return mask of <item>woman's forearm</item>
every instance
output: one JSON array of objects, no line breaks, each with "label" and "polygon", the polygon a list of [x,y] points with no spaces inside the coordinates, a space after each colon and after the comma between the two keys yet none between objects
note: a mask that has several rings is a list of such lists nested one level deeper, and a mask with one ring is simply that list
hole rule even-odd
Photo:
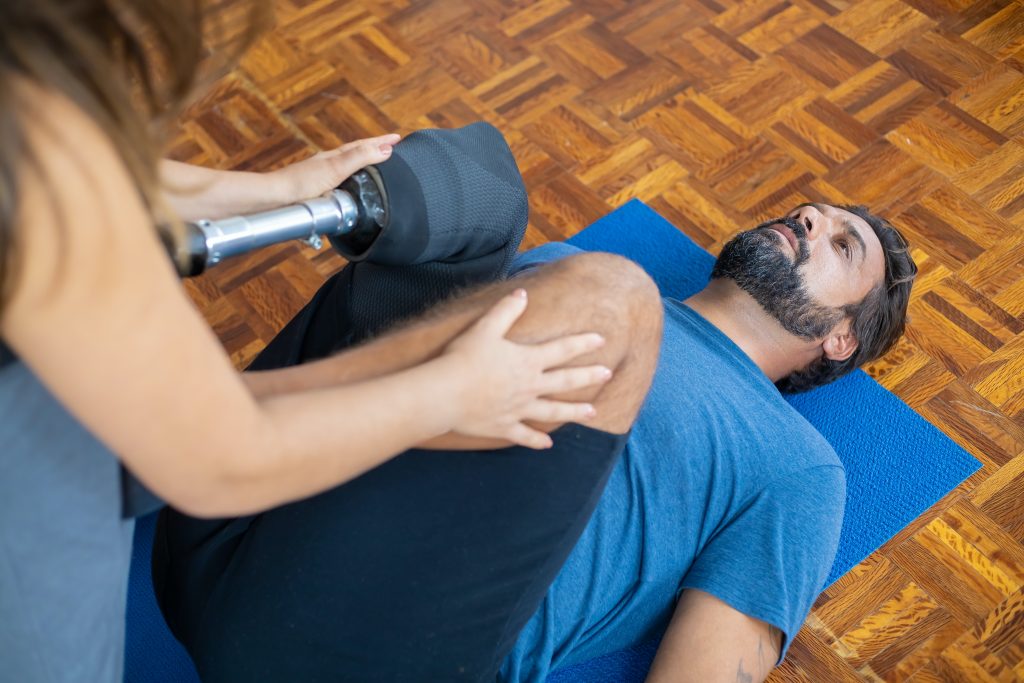
[{"label": "woman's forearm", "polygon": [[345,144],[336,149],[316,154],[306,159],[273,171],[263,173],[217,170],[169,160],[161,161],[159,170],[166,198],[183,220],[214,219],[266,210],[318,196],[338,186],[347,178],[361,168],[388,160],[399,135],[389,134]]},{"label": "woman's forearm", "polygon": [[[239,446],[228,455],[219,453],[215,476],[204,478],[206,486],[194,490],[194,501],[177,504],[197,515],[214,517],[247,514],[323,491],[325,481],[343,483],[379,465],[417,443],[445,434],[456,419],[459,409],[458,384],[451,375],[457,371],[448,359],[439,359],[392,375],[342,386],[267,397],[259,401],[259,417],[254,424],[254,433],[240,435]],[[327,406],[338,406],[337,411],[326,410]]]},{"label": "woman's forearm", "polygon": [[254,396],[261,398],[298,392],[346,385],[362,382],[408,369],[436,357],[448,342],[468,327],[480,313],[476,311],[467,311],[462,315],[444,320],[438,320],[436,324],[422,323],[398,331],[364,345],[343,351],[327,358],[300,365],[272,370],[242,372],[243,379]]},{"label": "woman's forearm", "polygon": [[287,191],[280,177],[273,174],[211,169],[170,160],[161,160],[159,169],[165,196],[172,207],[183,220],[191,221],[203,218],[216,219],[274,208],[288,202]]},{"label": "woman's forearm", "polygon": [[536,277],[536,272],[516,279],[493,283],[457,299],[439,305],[419,320],[398,327],[373,340],[323,359],[292,367],[241,373],[251,393],[257,398],[360,382],[404,370],[437,357],[452,340],[467,329],[487,311],[497,298],[518,288],[530,285]]}]

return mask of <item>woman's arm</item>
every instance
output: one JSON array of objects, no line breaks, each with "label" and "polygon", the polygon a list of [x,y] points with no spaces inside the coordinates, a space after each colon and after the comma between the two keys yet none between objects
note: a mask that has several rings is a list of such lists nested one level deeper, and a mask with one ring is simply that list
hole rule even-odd
[{"label": "woman's arm", "polygon": [[389,157],[393,146],[401,138],[396,133],[345,144],[334,150],[319,153],[309,158],[275,171],[264,173],[218,170],[162,159],[159,170],[167,200],[183,220],[215,219],[267,210],[320,195],[334,188],[356,171],[368,165],[381,163]]},{"label": "woman's arm", "polygon": [[160,162],[159,172],[164,188],[165,198],[183,220],[215,219],[267,210],[289,203],[284,186],[267,173],[218,170],[165,159]]},{"label": "woman's arm", "polygon": [[[205,516],[244,514],[316,493],[360,474],[414,444],[449,431],[468,417],[478,416],[484,403],[474,389],[494,352],[506,354],[506,362],[494,366],[516,366],[519,358],[507,348],[477,343],[474,353],[446,354],[426,363],[364,382],[260,399],[253,396],[205,322],[185,296],[131,181],[109,142],[90,120],[62,97],[38,94],[38,110],[26,137],[39,168],[26,164],[20,176],[19,214],[16,220],[19,268],[0,325],[0,334],[74,416],[108,446],[157,494],[189,513]],[[502,406],[490,401],[495,413],[521,410],[525,391]],[[499,323],[512,325],[518,304],[508,301]],[[528,348],[504,342],[517,353]]]}]

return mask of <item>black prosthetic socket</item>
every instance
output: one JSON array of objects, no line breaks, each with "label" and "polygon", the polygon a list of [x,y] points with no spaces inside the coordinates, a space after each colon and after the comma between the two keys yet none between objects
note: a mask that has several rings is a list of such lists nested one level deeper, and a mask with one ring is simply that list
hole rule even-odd
[{"label": "black prosthetic socket", "polygon": [[387,198],[380,175],[376,168],[372,166],[355,173],[340,185],[340,189],[348,193],[359,208],[356,224],[344,235],[330,234],[328,238],[334,248],[341,253],[350,261],[360,261],[364,259],[371,248],[379,238],[387,221]]},{"label": "black prosthetic socket", "polygon": [[[348,234],[329,237],[332,244],[348,261],[358,262],[366,260],[375,263],[394,265],[406,265],[415,263],[426,247],[429,235],[427,209],[419,179],[414,171],[397,152],[385,163],[375,167],[373,180],[379,184],[384,208],[384,221],[377,222],[367,217],[360,226]],[[341,188],[351,191],[344,183]]]}]

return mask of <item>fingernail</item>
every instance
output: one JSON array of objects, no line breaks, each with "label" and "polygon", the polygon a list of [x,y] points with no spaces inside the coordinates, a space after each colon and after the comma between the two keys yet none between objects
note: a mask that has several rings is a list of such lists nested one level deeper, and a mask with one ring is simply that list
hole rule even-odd
[{"label": "fingernail", "polygon": [[603,366],[599,372],[600,377],[606,380],[611,378],[613,373],[611,369]]},{"label": "fingernail", "polygon": [[553,447],[553,442],[549,437],[545,442],[544,449],[549,449]]},{"label": "fingernail", "polygon": [[596,410],[593,405],[587,405],[585,411],[586,417],[591,418],[596,416]]},{"label": "fingernail", "polygon": [[524,299],[527,298],[527,293],[525,289],[517,289],[513,292],[513,296]]},{"label": "fingernail", "polygon": [[594,344],[597,346],[603,346],[607,340],[603,336],[599,334],[594,335],[595,339]]},{"label": "fingernail", "polygon": [[380,146],[380,150],[382,154],[386,155],[390,155],[392,151],[392,149],[391,145],[383,144],[381,145]]}]

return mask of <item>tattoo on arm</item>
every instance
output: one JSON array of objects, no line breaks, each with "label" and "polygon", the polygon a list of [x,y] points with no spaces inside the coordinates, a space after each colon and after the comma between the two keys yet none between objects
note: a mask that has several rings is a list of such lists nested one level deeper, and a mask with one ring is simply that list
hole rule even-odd
[{"label": "tattoo on arm", "polygon": [[746,672],[743,667],[743,662],[742,657],[739,662],[737,671],[736,680],[737,683],[753,683],[753,678],[752,674]]},{"label": "tattoo on arm", "polygon": [[[760,634],[758,638],[757,661],[757,667],[758,681],[763,681],[774,667],[781,649],[782,632],[774,626],[769,626],[767,649],[763,638]],[[736,678],[737,683],[754,683],[754,673],[745,672],[742,657],[739,662]]]}]

